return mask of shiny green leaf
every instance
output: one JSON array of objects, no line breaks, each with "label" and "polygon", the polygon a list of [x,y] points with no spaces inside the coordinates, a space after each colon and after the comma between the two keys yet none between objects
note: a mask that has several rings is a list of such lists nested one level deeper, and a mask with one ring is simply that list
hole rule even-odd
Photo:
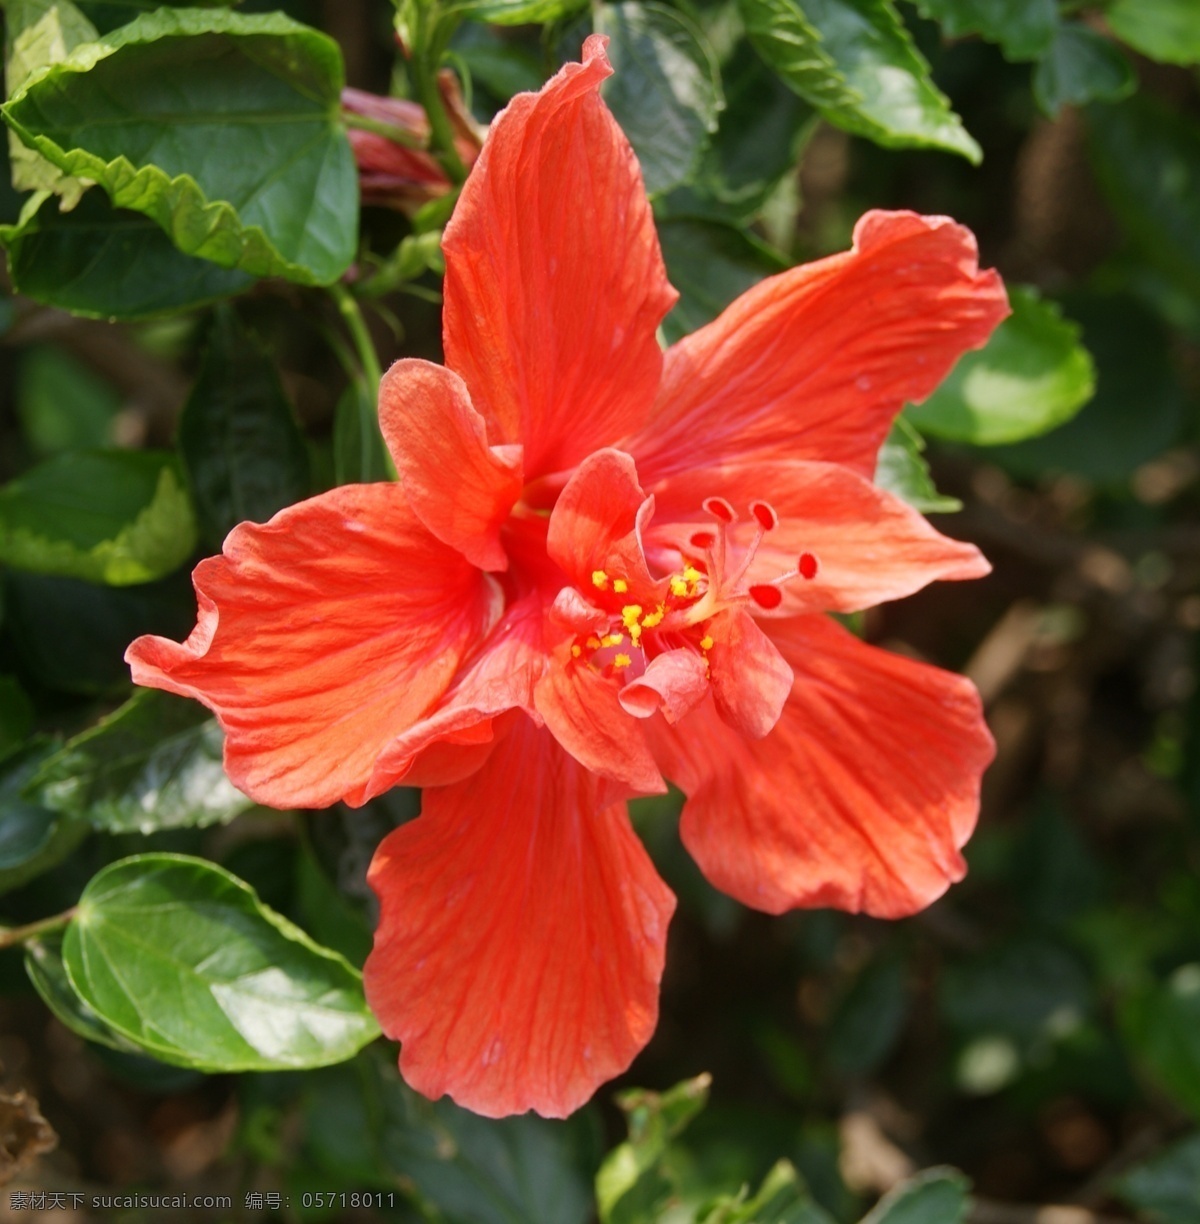
[{"label": "shiny green leaf", "polygon": [[156,690],[139,690],[123,706],[68,742],[40,766],[25,790],[45,808],[90,822],[95,828],[115,832],[153,832],[161,829],[204,826],[227,822],[254,805],[230,783],[222,766],[223,737],[215,721],[200,703]]},{"label": "shiny green leaf", "polygon": [[28,976],[38,994],[55,1017],[69,1029],[86,1040],[129,1053],[138,1053],[139,1047],[106,1025],[88,1005],[79,997],[71,986],[62,959],[62,937],[54,936],[33,940],[25,945],[25,967]]},{"label": "shiny green leaf", "polygon": [[0,233],[8,252],[10,272],[16,289],[33,300],[87,317],[135,320],[188,309],[240,292],[253,282],[253,276],[181,252],[157,222],[137,211],[114,208],[104,190],[88,190],[76,207],[64,213],[55,199],[45,200],[38,210]]},{"label": "shiny green leaf", "polygon": [[470,19],[500,25],[543,24],[560,20],[586,7],[587,0],[452,0],[445,8],[448,13],[459,14]]},{"label": "shiny green leaf", "polygon": [[983,154],[932,80],[927,63],[919,53],[891,0],[738,0],[749,37],[760,54],[794,91],[817,108],[828,121],[887,147],[935,148],[960,154],[976,164]]},{"label": "shiny green leaf", "polygon": [[234,526],[243,521],[265,522],[279,510],[305,497],[311,491],[308,451],[272,360],[230,310],[217,311],[200,370],[181,417],[177,441],[203,533],[215,549]]},{"label": "shiny green leaf", "polygon": [[1106,21],[1116,35],[1135,49],[1158,61],[1184,65],[1200,62],[1200,7],[1192,0],[1116,0],[1104,10]]},{"label": "shiny green leaf", "polygon": [[1053,118],[1064,105],[1081,105],[1094,101],[1114,102],[1126,97],[1136,89],[1136,78],[1131,64],[1115,44],[1079,22],[1062,24],[1050,47],[1039,61],[1034,73],[1033,92],[1040,108]]},{"label": "shiny green leaf", "polygon": [[224,10],[158,9],[79,49],[27,82],[2,111],[24,142],[64,171],[94,180],[107,190],[116,208],[131,208],[156,220],[183,252],[255,275],[277,275],[308,284],[330,283],[346,269],[356,248],[357,182],[353,156],[340,122],[339,99],[343,76],[340,52],[333,40],[282,15],[242,15]]},{"label": "shiny green leaf", "polygon": [[90,880],[64,938],[63,957],[72,989],[112,1028],[161,1061],[211,1072],[306,1068],[344,1061],[379,1033],[366,1006],[359,976],[340,956],[316,945],[300,930],[263,905],[247,885],[212,863],[179,855],[146,854],[113,863]]},{"label": "shiny green leaf", "polygon": [[1095,388],[1095,369],[1090,355],[1079,341],[1080,327],[1062,317],[1060,309],[1054,302],[1042,301],[1035,289],[1010,285],[1009,298],[1013,312],[994,333],[984,349],[965,354],[937,390],[920,405],[908,408],[905,416],[922,431],[934,436],[984,445],[1013,442],[1045,433],[1070,419],[1091,397]]},{"label": "shiny green leaf", "polygon": [[108,451],[70,452],[47,461],[0,489],[0,560],[13,567],[41,574],[81,578],[91,582],[124,585],[146,582],[171,572],[186,561],[196,543],[196,530],[191,505],[171,455],[154,452]]},{"label": "shiny green leaf", "polygon": [[610,37],[608,51],[615,73],[603,84],[603,97],[637,153],[647,192],[653,195],[670,190],[692,176],[712,133],[717,130],[717,116],[723,105],[718,66],[701,32],[681,13],[656,3],[627,0],[623,3],[605,4],[597,11],[596,30]]}]

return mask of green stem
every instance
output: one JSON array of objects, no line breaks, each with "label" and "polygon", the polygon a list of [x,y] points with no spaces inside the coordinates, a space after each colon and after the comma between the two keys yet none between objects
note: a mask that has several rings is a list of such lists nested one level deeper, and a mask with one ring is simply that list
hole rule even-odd
[{"label": "green stem", "polygon": [[425,110],[430,126],[430,147],[453,184],[460,187],[467,177],[467,169],[458,153],[454,140],[454,130],[446,111],[437,82],[437,73],[443,47],[436,35],[438,16],[433,6],[420,5],[419,10],[425,13],[418,23],[417,37],[412,52],[411,68],[417,99]]},{"label": "green stem", "polygon": [[24,943],[43,934],[54,932],[66,926],[77,913],[77,907],[73,907],[63,913],[21,926],[8,928],[0,928],[0,948],[7,948]]},{"label": "green stem", "polygon": [[425,150],[426,142],[420,137],[395,125],[359,114],[343,111],[343,121],[347,127],[359,129],[377,134],[399,145],[416,150]]},{"label": "green stem", "polygon": [[[350,334],[366,386],[367,400],[377,405],[382,375],[380,363],[358,302],[343,283],[336,282],[328,287]],[[394,480],[399,478],[394,463],[385,445],[382,449],[389,477]]]},{"label": "green stem", "polygon": [[365,379],[373,394],[377,394],[382,377],[382,372],[377,355],[363,316],[357,301],[344,284],[337,282],[329,286],[329,290],[348,329]]}]

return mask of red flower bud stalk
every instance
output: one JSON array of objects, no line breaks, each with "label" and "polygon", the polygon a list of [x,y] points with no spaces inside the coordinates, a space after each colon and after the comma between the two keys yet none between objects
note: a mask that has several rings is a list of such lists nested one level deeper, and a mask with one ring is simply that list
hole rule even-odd
[{"label": "red flower bud stalk", "polygon": [[[354,125],[354,118],[350,118],[348,134],[359,171],[361,195],[364,203],[394,208],[410,215],[426,202],[447,195],[453,184],[434,155],[428,149],[431,128],[424,108],[410,100],[376,95],[348,87],[341,95],[343,113],[378,126],[370,129]],[[465,166],[470,167],[478,156],[486,133],[468,112],[454,74],[445,70],[438,74],[438,91],[454,132],[455,147]]]}]

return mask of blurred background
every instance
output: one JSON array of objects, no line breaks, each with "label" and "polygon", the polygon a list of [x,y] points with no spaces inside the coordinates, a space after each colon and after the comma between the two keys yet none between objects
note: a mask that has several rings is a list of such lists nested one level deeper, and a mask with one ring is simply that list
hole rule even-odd
[{"label": "blurred background", "polygon": [[[962,126],[899,132],[866,103],[821,101],[773,42],[765,5],[684,3],[527,7],[514,25],[499,3],[454,26],[444,59],[481,125],[517,90],[538,87],[593,26],[611,33],[617,73],[606,96],[643,158],[671,278],[684,296],[664,329],[669,340],[694,329],[764,274],[847,247],[856,218],[875,206],[950,215],[969,226],[1013,293],[1016,312],[1000,339],[954,376],[891,440],[878,477],[932,513],[939,530],[978,543],[995,568],[984,581],[941,585],[858,618],[867,640],[969,675],[982,692],[997,745],[965,881],[920,917],[890,924],[821,910],[774,919],[745,910],[706,885],[677,839],[678,798],[635,804],[635,824],[681,903],[670,934],[659,1031],[628,1074],[569,1123],[487,1123],[407,1095],[382,1041],[343,1065],[310,1072],[208,1075],[88,1041],[52,1015],[29,979],[22,947],[0,951],[0,1171],[16,1175],[0,1196],[0,1219],[27,1219],[12,1191],[153,1192],[230,1195],[232,1208],[193,1214],[49,1204],[38,1219],[374,1219],[571,1224],[595,1218],[592,1177],[627,1132],[615,1093],[712,1076],[707,1105],[643,1101],[633,1115],[680,1129],[646,1158],[660,1184],[643,1205],[605,1208],[604,1220],[853,1220],[921,1170],[949,1165],[970,1179],[972,1197],[911,1215],[916,1224],[1086,1224],[1140,1218],[1171,1224],[1200,1222],[1200,706],[1195,683],[1200,603],[1200,7],[1187,0],[990,4],[968,0],[791,4],[825,31],[844,84],[877,79],[891,50],[842,18],[899,29]],[[193,624],[190,564],[219,546],[222,523],[204,517],[168,573],[123,586],[5,565],[0,633],[0,747],[10,754],[0,786],[0,913],[14,926],[69,908],[102,865],[153,848],[205,856],[252,884],[262,900],[361,966],[373,918],[362,874],[380,836],[416,811],[417,795],[398,790],[360,812],[276,813],[228,809],[211,825],[140,831],[134,820],[102,822],[30,875],[21,751],[74,736],[130,695],[123,647],[145,630],[183,636]],[[353,476],[360,442],[337,305],[323,290],[271,279],[245,287],[230,304],[106,322],[111,311],[46,286],[6,172],[0,190],[11,267],[0,309],[0,482],[82,448],[170,448],[214,346],[240,353],[242,379],[289,404],[303,444],[267,480],[278,506]],[[400,355],[441,358],[437,238],[450,183],[388,164],[368,178],[352,280],[383,367]],[[412,92],[391,4],[293,1],[282,8],[337,39],[351,86],[375,95]],[[805,1180],[812,1214],[705,1215],[698,1205],[758,1184],[781,1158]],[[303,1207],[320,1190],[388,1192],[392,1202]],[[81,5],[102,32],[128,18],[119,5]]]}]

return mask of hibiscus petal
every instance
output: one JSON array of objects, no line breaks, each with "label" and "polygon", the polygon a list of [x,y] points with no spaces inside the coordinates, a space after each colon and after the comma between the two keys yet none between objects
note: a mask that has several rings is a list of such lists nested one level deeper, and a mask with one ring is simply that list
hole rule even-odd
[{"label": "hibiscus petal", "polygon": [[535,707],[558,742],[583,766],[620,785],[612,789],[612,799],[641,795],[664,793],[667,789],[646,743],[641,719],[628,713],[620,704],[618,685],[580,660],[553,661],[539,682],[535,692]]},{"label": "hibiscus petal", "polygon": [[867,213],[856,226],[853,250],[770,277],[740,296],[719,318],[669,349],[654,418],[625,448],[634,454],[647,487],[671,473],[752,454],[787,455],[846,464],[869,478],[890,423],[906,402],[919,402],[932,392],[964,350],[980,347],[1008,311],[1003,285],[994,271],[978,272],[976,243],[969,231],[945,218],[875,211]]},{"label": "hibiscus petal", "polygon": [[534,689],[548,662],[543,643],[544,606],[540,598],[532,594],[511,605],[476,654],[467,662],[428,715],[398,737],[379,754],[369,789],[377,794],[402,781],[409,786],[442,786],[461,780],[475,771],[489,755],[494,737],[493,720],[511,710],[522,710],[541,721],[534,709]]},{"label": "hibiscus petal", "polygon": [[717,712],[726,723],[751,739],[759,739],[768,734],[777,723],[793,685],[793,672],[774,644],[747,613],[738,608],[721,613],[707,621],[707,629],[714,643],[709,652],[711,687]]},{"label": "hibiscus petal", "polygon": [[709,688],[708,670],[703,658],[693,650],[675,648],[652,659],[641,676],[629,681],[619,692],[619,700],[623,709],[638,718],[648,718],[660,711],[669,723],[676,723],[703,699]]},{"label": "hibiscus petal", "polygon": [[684,842],[712,884],[752,907],[776,914],[795,907],[827,906],[889,918],[910,914],[929,904],[965,873],[959,850],[972,832],[978,811],[980,777],[995,751],[974,687],[964,678],[867,646],[826,617],[814,616],[770,624],[772,636],[797,675],[792,693],[774,730],[762,740],[748,742],[730,731],[707,703],[677,728],[652,727],[656,754],[664,771],[688,796],[680,828]]},{"label": "hibiscus petal", "polygon": [[414,512],[430,532],[484,570],[506,570],[508,562],[499,532],[522,489],[521,448],[515,445],[489,446],[485,421],[473,406],[463,379],[445,368],[421,360],[407,359],[395,362],[382,379],[379,402],[380,425]]},{"label": "hibiscus petal", "polygon": [[519,94],[496,120],[445,232],[444,341],[447,364],[462,376],[495,441],[524,443],[526,479],[566,468],[637,427],[652,405],[663,362],[655,330],[677,297],[667,282],[652,216],[633,151],[599,96],[599,85],[611,72],[602,37],[592,36],[584,43],[582,64],[568,64],[537,94]]},{"label": "hibiscus petal", "polygon": [[484,768],[464,784],[425,791],[422,816],[390,833],[377,852],[368,877],[381,902],[381,921],[363,974],[367,997],[386,1034],[402,1043],[399,1067],[409,1084],[432,1099],[447,1093],[459,1104],[491,1118],[533,1109],[547,1117],[564,1117],[582,1105],[602,1083],[625,1069],[655,1030],[667,927],[675,903],[632,831],[623,806],[601,807],[597,780],[525,718],[495,748]]},{"label": "hibiscus petal", "polygon": [[564,488],[551,513],[547,543],[548,554],[579,589],[591,592],[596,584],[593,577],[600,572],[610,578],[623,578],[642,596],[656,586],[647,569],[641,536],[654,511],[654,500],[646,496],[639,483],[633,459],[621,451],[606,449],[585,458]]},{"label": "hibiscus petal", "polygon": [[[668,548],[671,554],[659,559],[663,568],[674,568],[679,550],[696,553],[688,544],[699,523],[711,530],[711,518],[695,513],[706,496],[721,496],[745,514],[754,499],[766,499],[779,517],[778,525],[765,535],[746,576],[746,583],[767,583],[797,567],[799,557],[806,552],[817,562],[813,578],[795,578],[778,588],[784,599],[770,614],[782,617],[817,611],[855,611],[909,595],[936,580],[978,578],[990,572],[990,565],[974,545],[941,535],[913,508],[845,467],[806,461],[775,460],[702,469],[670,478],[655,488],[658,520],[646,533],[646,545],[652,557]],[[732,567],[754,536],[754,522],[748,516],[729,531]],[[690,513],[690,521],[672,518]]]},{"label": "hibiscus petal", "polygon": [[426,712],[446,688],[466,647],[488,629],[496,614],[495,585],[455,551],[433,538],[415,518],[397,484],[346,486],[283,510],[266,525],[241,524],[227,536],[222,555],[200,562],[192,576],[199,604],[197,626],[184,644],[152,636],[139,637],[126,652],[135,682],[197,699],[213,710],[226,733],[225,767],[233,783],[257,801],[277,807],[322,807],[341,799],[357,806],[378,792],[368,785],[378,756],[393,738]]}]

